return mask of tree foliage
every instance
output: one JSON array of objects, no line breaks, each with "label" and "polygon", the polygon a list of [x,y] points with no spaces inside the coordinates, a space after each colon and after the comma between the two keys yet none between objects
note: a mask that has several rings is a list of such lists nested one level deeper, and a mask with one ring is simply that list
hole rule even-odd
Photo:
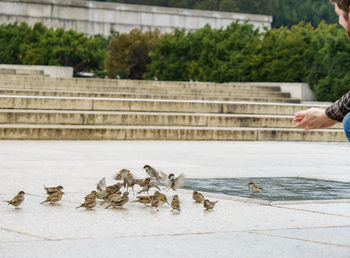
[{"label": "tree foliage", "polygon": [[273,21],[272,25],[275,29],[281,26],[289,26],[295,25],[302,21],[306,23],[310,22],[313,26],[317,26],[323,21],[329,24],[337,23],[337,17],[334,11],[334,7],[329,0],[273,0],[274,2]]},{"label": "tree foliage", "polygon": [[138,29],[133,29],[129,34],[121,34],[112,40],[110,42],[107,48],[107,54],[105,60],[105,66],[109,77],[114,79],[117,75],[121,78],[141,79],[146,70],[146,65],[151,62],[149,55],[150,52],[154,50],[160,39],[160,34],[159,30],[143,32]]},{"label": "tree foliage", "polygon": [[42,23],[36,23],[32,28],[24,23],[19,24],[15,23],[6,25],[4,24],[0,26],[0,60],[2,63],[15,64],[40,65],[73,66],[75,74],[82,71],[98,71],[103,70],[103,61],[105,53],[105,48],[109,41],[100,36],[88,37],[81,33],[70,30],[65,31],[62,29],[55,30],[46,28]]},{"label": "tree foliage", "polygon": [[199,30],[187,33],[183,30],[178,30],[173,34],[165,34],[156,48],[151,54],[152,61],[147,67],[147,71],[144,75],[144,79],[150,79],[155,76],[161,80],[175,80],[186,81],[191,80],[221,82],[252,81],[271,82],[308,82],[315,92],[317,100],[334,101],[350,89],[350,77],[348,73],[350,66],[350,45],[343,30],[338,28],[334,25],[328,25],[321,23],[316,29],[310,24],[301,23],[290,28],[284,27],[273,29],[260,33],[250,25],[235,22],[225,29],[213,29],[207,26]]}]

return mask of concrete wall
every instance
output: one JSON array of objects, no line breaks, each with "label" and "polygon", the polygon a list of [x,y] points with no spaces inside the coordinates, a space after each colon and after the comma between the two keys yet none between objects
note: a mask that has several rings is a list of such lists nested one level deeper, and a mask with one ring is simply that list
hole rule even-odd
[{"label": "concrete wall", "polygon": [[65,78],[69,78],[73,77],[73,67],[53,66],[49,66],[29,65],[18,65],[0,64],[0,69],[9,69],[23,71],[32,71],[30,70],[38,71],[43,71],[43,74],[48,76],[50,77]]},{"label": "concrete wall", "polygon": [[219,28],[224,27],[236,20],[247,21],[255,26],[260,28],[264,26],[271,28],[272,16],[259,15],[236,13],[208,11],[150,6],[122,4],[118,3],[108,3],[72,0],[0,0],[0,24],[18,22],[24,21],[31,25],[39,21],[43,22],[46,26],[55,28],[62,27],[65,29],[72,29],[90,35],[100,34],[109,35],[110,30],[113,29],[122,33],[126,33],[135,28],[140,28],[144,30],[159,28],[162,33],[167,32],[171,32],[175,28],[184,28],[188,30],[194,30],[202,27],[206,24],[210,24],[214,28]]}]

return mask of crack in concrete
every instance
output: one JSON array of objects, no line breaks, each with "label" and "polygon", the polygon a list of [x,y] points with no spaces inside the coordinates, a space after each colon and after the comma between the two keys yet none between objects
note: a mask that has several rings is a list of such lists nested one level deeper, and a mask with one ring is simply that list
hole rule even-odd
[{"label": "crack in concrete", "polygon": [[271,205],[271,207],[275,207],[276,208],[292,210],[296,211],[300,211],[313,213],[326,215],[331,216],[335,216],[347,218],[350,218],[350,216],[346,215],[337,214],[333,213],[324,212],[320,211],[315,211],[303,209],[297,208],[284,207],[280,206]]},{"label": "crack in concrete", "polygon": [[[145,237],[143,238],[151,237],[174,236],[184,236],[205,235],[223,234],[232,233],[246,233],[276,237],[287,238],[297,240],[317,243],[322,244],[332,245],[350,248],[350,245],[346,245],[317,241],[299,238],[290,237],[281,235],[276,235],[265,233],[263,232],[275,231],[292,230],[315,229],[319,229],[342,228],[349,228],[350,225],[342,225],[340,226],[328,226],[320,227],[284,228],[259,229],[253,230],[232,230],[228,231],[206,232],[201,232],[179,233],[171,233],[151,234],[129,235],[116,236],[110,237],[103,236],[103,239],[111,239],[128,238],[132,238]],[[63,241],[86,240],[95,240],[99,238],[89,237],[65,238],[52,238],[40,237],[26,233],[13,230],[6,229],[4,228],[0,228],[8,231],[26,235],[33,236],[42,240],[49,241]],[[32,242],[25,239],[25,241],[16,241],[19,242]]]},{"label": "crack in concrete", "polygon": [[23,232],[19,231],[6,228],[0,227],[0,230],[4,230],[9,232],[16,233],[32,237],[37,238],[43,240],[52,240],[52,239],[45,237],[32,234],[25,232]]},{"label": "crack in concrete", "polygon": [[341,247],[350,248],[350,245],[340,244],[326,242],[314,240],[307,239],[295,237],[286,236],[282,235],[274,235],[258,232],[246,232],[249,233],[258,235],[262,235],[272,237],[288,239],[301,241],[314,243],[318,244],[334,246]]}]

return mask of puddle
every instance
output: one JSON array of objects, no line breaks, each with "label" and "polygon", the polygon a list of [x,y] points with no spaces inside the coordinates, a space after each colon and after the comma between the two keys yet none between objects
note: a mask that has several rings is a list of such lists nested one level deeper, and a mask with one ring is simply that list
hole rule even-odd
[{"label": "puddle", "polygon": [[[350,183],[315,179],[296,177],[274,177],[272,178],[216,178],[194,179],[187,179],[183,188],[185,189],[209,192],[249,198],[255,198],[270,201],[287,201],[310,200],[325,200],[350,199]],[[247,185],[251,181],[265,189],[258,195],[251,195]]]}]

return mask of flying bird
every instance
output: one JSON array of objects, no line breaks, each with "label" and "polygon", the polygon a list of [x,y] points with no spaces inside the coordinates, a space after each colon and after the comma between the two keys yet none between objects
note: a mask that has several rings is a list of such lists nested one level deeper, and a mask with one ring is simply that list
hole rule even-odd
[{"label": "flying bird", "polygon": [[59,186],[53,187],[48,187],[44,186],[44,188],[47,193],[48,194],[57,193],[55,192],[61,191],[65,188],[64,187],[60,185]]},{"label": "flying bird", "polygon": [[151,178],[155,178],[157,180],[157,184],[159,184],[161,179],[161,177],[158,171],[154,168],[149,165],[146,165],[142,168],[144,168],[146,172]]},{"label": "flying bird", "polygon": [[171,173],[168,175],[163,172],[160,172],[162,176],[162,177],[166,182],[166,187],[167,188],[163,189],[169,191],[167,190],[171,189],[175,191],[180,188],[184,185],[185,181],[186,180],[184,175],[182,174],[181,174],[177,177],[172,173]]}]

